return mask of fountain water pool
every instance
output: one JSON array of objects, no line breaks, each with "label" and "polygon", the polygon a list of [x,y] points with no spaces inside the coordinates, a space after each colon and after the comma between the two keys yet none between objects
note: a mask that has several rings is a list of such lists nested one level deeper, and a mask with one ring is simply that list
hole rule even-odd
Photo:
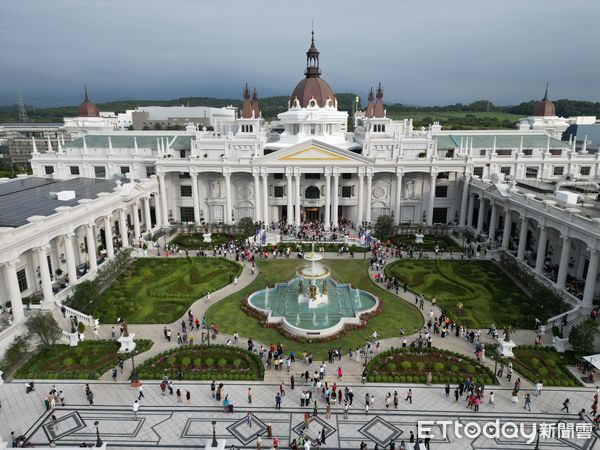
[{"label": "fountain water pool", "polygon": [[336,333],[342,329],[345,324],[359,324],[361,314],[375,310],[378,304],[378,299],[370,293],[356,289],[347,284],[340,284],[331,278],[329,269],[318,263],[322,256],[313,252],[308,252],[305,257],[310,263],[307,267],[303,267],[296,272],[297,276],[286,283],[278,283],[274,287],[255,292],[248,299],[249,306],[267,314],[267,323],[280,323],[290,332],[300,335],[319,337],[325,337]]}]

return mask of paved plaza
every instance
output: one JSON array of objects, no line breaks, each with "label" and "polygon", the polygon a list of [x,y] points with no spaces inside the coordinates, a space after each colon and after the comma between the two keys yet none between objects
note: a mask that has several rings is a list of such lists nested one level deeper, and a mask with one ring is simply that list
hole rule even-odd
[{"label": "paved plaza", "polygon": [[[263,447],[269,448],[271,440],[266,437],[267,424],[271,424],[273,436],[279,438],[281,448],[289,448],[289,442],[298,437],[302,427],[304,411],[312,412],[312,407],[300,407],[301,385],[292,390],[288,386],[280,410],[275,411],[276,384],[225,382],[225,392],[234,406],[234,413],[225,413],[220,403],[211,398],[210,387],[207,383],[175,383],[175,387],[191,393],[191,403],[178,403],[175,396],[162,396],[157,382],[145,383],[138,421],[133,416],[132,405],[139,391],[125,383],[90,383],[94,396],[94,406],[86,403],[83,382],[38,382],[34,393],[26,394],[24,384],[18,382],[1,385],[2,410],[0,414],[0,433],[6,440],[14,430],[16,435],[24,434],[35,446],[47,445],[53,438],[60,445],[76,445],[95,442],[94,422],[98,420],[101,437],[111,448],[124,449],[137,447],[182,448],[203,447],[212,437],[212,420],[216,421],[217,439],[226,439],[228,447],[255,448],[256,434],[262,435]],[[326,444],[320,448],[337,449],[356,449],[364,439],[372,450],[377,442],[380,447],[388,446],[391,439],[409,441],[410,432],[416,433],[417,421],[445,420],[483,424],[497,419],[526,424],[526,431],[533,424],[545,423],[568,427],[577,422],[577,412],[583,408],[589,411],[594,390],[572,389],[544,389],[540,397],[533,397],[531,413],[522,408],[525,391],[521,391],[519,404],[512,403],[510,389],[495,389],[495,405],[487,405],[487,394],[478,413],[468,409],[463,398],[455,403],[452,395],[447,399],[442,386],[413,387],[414,399],[412,405],[404,400],[409,385],[352,385],[354,401],[346,420],[341,406],[335,405],[330,419],[326,419],[324,402],[319,399],[317,417],[311,418],[307,435],[313,442],[322,428],[326,429]],[[526,444],[524,439],[457,438],[452,428],[445,437],[441,437],[441,425],[433,425],[432,449],[533,449],[535,444]],[[539,449],[598,449],[600,434],[593,433],[589,439],[567,438],[541,439]],[[43,400],[53,384],[65,393],[66,405],[46,412]],[[400,401],[398,410],[385,411],[385,394],[398,390]],[[374,396],[374,407],[365,415],[365,393]],[[571,400],[570,415],[560,411],[565,397]],[[249,385],[254,392],[252,404],[247,404],[246,393]],[[52,427],[51,414],[58,418],[58,426]],[[252,426],[247,425],[247,413],[252,413]]]}]

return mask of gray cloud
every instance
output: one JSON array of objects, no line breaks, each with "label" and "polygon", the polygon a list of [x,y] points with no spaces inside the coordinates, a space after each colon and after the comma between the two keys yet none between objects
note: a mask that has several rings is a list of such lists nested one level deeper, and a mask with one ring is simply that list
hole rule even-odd
[{"label": "gray cloud", "polygon": [[551,97],[600,101],[600,41],[597,30],[600,2],[589,0],[512,0],[492,1],[470,0],[382,0],[367,2],[350,0],[260,1],[234,0],[208,1],[109,0],[99,1],[59,0],[3,0],[0,4],[0,104],[14,103],[17,89],[21,89],[26,100],[41,105],[71,104],[80,101],[83,82],[87,83],[95,101],[126,98],[171,98],[181,96],[217,96],[240,97],[243,84],[247,81],[263,95],[288,94],[303,75],[311,23],[314,19],[323,75],[336,91],[365,93],[378,80],[384,84],[386,100],[414,104],[442,104],[487,98],[501,105],[541,97],[546,80],[551,82]]}]

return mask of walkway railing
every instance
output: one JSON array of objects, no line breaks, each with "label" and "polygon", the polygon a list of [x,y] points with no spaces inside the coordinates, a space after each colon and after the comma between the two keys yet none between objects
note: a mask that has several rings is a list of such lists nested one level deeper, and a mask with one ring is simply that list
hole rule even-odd
[{"label": "walkway railing", "polygon": [[91,315],[87,315],[81,312],[67,306],[57,301],[59,309],[65,308],[65,313],[67,317],[71,316],[75,316],[79,322],[83,323],[87,326],[97,326],[100,322]]},{"label": "walkway railing", "polygon": [[568,311],[557,315],[552,317],[547,320],[547,324],[549,328],[555,325],[559,326],[562,322],[564,317],[570,317],[568,316],[573,315],[576,313],[581,309],[581,305],[576,305],[575,307]]}]

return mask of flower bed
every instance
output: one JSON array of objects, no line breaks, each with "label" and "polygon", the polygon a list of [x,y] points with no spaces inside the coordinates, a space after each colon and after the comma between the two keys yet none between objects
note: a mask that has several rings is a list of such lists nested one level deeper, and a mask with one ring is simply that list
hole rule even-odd
[{"label": "flower bed", "polygon": [[[232,241],[236,241],[236,239],[233,235],[212,233],[211,236],[211,242],[204,242],[204,238],[202,233],[179,233],[170,242],[171,245],[178,245],[180,249],[208,249],[212,250],[215,246],[219,247],[223,244]],[[245,240],[237,238],[237,240]]]},{"label": "flower bed", "polygon": [[427,372],[432,372],[432,383],[446,383],[455,384],[471,377],[473,382],[488,385],[494,384],[493,372],[476,361],[459,354],[442,349],[428,348],[418,350],[411,348],[399,348],[384,352],[374,357],[367,365],[366,372],[368,381],[373,382],[426,383]]},{"label": "flower bed", "polygon": [[[106,372],[117,364],[119,359],[126,359],[130,357],[129,353],[117,354],[121,344],[113,340],[98,340],[96,341],[84,341],[73,347],[61,344],[48,347],[35,354],[15,373],[14,378],[25,379],[98,379]],[[154,343],[149,340],[136,340],[136,353],[141,353],[150,349]]]},{"label": "flower bed", "polygon": [[[513,369],[533,383],[540,381],[546,386],[561,386],[565,387],[574,386],[581,386],[581,384],[571,373],[566,366],[571,365],[575,365],[577,361],[573,353],[569,352],[560,354],[550,347],[522,346],[518,346],[513,349],[515,357],[513,360]],[[503,362],[507,363],[508,359]]]},{"label": "flower bed", "polygon": [[159,354],[148,360],[137,368],[137,374],[142,379],[162,379],[165,374],[171,378],[176,378],[179,371],[183,372],[183,379],[190,380],[210,380],[214,379],[227,380],[262,380],[264,376],[264,365],[260,358],[255,354],[240,348],[220,345],[196,345],[179,347]]}]

